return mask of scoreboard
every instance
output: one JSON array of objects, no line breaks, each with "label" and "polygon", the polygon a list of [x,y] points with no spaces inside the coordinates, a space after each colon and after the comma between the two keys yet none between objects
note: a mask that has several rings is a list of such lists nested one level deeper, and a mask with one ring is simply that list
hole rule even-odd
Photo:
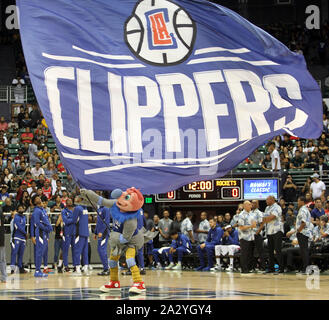
[{"label": "scoreboard", "polygon": [[175,202],[198,201],[229,201],[242,200],[242,179],[219,179],[217,180],[211,180],[194,182],[184,186],[177,190],[168,192],[164,194],[158,194],[154,197],[156,202],[169,202],[173,201]]},{"label": "scoreboard", "polygon": [[216,201],[220,202],[227,201],[238,201],[252,199],[265,200],[267,196],[272,195],[276,198],[278,198],[278,179],[251,179],[234,178],[230,179],[221,179],[193,182],[184,186],[180,189],[162,194],[155,194],[155,202],[188,202],[192,201],[197,202]]}]

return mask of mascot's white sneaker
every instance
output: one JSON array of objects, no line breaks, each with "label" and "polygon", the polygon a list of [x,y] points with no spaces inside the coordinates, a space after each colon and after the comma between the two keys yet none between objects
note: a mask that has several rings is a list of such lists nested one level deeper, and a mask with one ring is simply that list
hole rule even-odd
[{"label": "mascot's white sneaker", "polygon": [[135,282],[137,283],[133,283],[133,284],[129,290],[129,293],[137,294],[141,294],[146,292],[146,290],[144,282]]},{"label": "mascot's white sneaker", "polygon": [[100,286],[100,291],[107,293],[113,291],[117,291],[121,290],[120,283],[119,281],[110,281],[109,284],[105,285],[104,284],[101,288]]}]

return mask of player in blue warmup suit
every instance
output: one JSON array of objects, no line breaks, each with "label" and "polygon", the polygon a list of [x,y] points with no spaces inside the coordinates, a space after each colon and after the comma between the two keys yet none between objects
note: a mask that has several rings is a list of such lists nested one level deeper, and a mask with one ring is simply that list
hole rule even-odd
[{"label": "player in blue warmup suit", "polygon": [[[210,271],[210,270],[213,266],[213,260],[215,252],[215,246],[221,244],[221,240],[224,232],[223,231],[221,227],[216,227],[216,223],[214,219],[209,219],[210,228],[206,242],[198,246],[197,245],[197,250],[200,262],[200,266],[194,270],[199,271]],[[205,251],[207,254],[208,262],[208,266],[205,265],[204,255]]]},{"label": "player in blue warmup suit", "polygon": [[[98,210],[98,215],[102,216],[101,217],[97,217],[97,221],[95,231],[95,237],[97,237],[98,241],[97,247],[98,249],[99,256],[103,265],[103,271],[99,273],[97,274],[101,276],[109,275],[109,268],[108,261],[107,248],[108,244],[109,234],[110,233],[106,225],[110,225],[110,219],[111,221],[110,213],[110,209],[102,206]],[[107,223],[105,225],[101,218]]]},{"label": "player in blue warmup suit", "polygon": [[[43,261],[44,268],[43,272],[45,273],[47,273],[49,272],[48,267],[48,253],[49,237],[49,233],[51,232],[44,232],[44,244]],[[48,214],[46,209],[48,204],[48,201],[43,201],[45,202],[42,202],[43,211],[46,216],[47,217],[50,224],[51,224],[49,218]]]},{"label": "player in blue warmup suit", "polygon": [[78,205],[81,199],[78,195],[75,199],[76,206],[73,211],[73,223],[75,223],[76,227],[75,240],[75,244],[73,254],[73,264],[76,270],[73,274],[79,276],[81,275],[81,256],[83,261],[87,263],[84,265],[83,270],[85,275],[89,274],[88,270],[88,239],[89,235],[88,220],[88,211],[86,206]]},{"label": "player in blue warmup suit", "polygon": [[[180,233],[176,230],[172,230],[170,233],[171,239],[173,240],[171,245],[169,251],[167,251],[169,260],[170,262],[169,266],[164,269],[169,270],[182,270],[182,263],[183,255],[186,254],[190,254],[191,252],[192,246],[190,241],[188,237],[184,234]],[[173,258],[173,253],[177,253],[178,257],[178,262],[176,266],[174,265]]]},{"label": "player in blue warmup suit", "polygon": [[15,265],[17,260],[17,265],[19,269],[19,273],[27,273],[23,267],[23,259],[26,243],[26,218],[24,215],[25,207],[19,204],[18,209],[18,213],[14,216],[13,227],[12,240],[11,247],[12,245],[11,258],[11,263],[12,273],[14,273]]},{"label": "player in blue warmup suit", "polygon": [[31,223],[31,235],[32,241],[34,245],[35,259],[35,268],[36,268],[34,276],[37,277],[47,277],[47,274],[41,272],[41,266],[42,258],[44,251],[44,233],[48,231],[48,233],[52,231],[52,227],[50,223],[47,215],[43,209],[42,204],[41,198],[38,196],[34,196],[33,201],[35,207],[32,214]]},{"label": "player in blue warmup suit", "polygon": [[[69,198],[66,203],[66,208],[63,209],[61,214],[64,226],[63,235],[63,261],[64,267],[65,272],[69,272],[68,261],[69,249],[71,245],[72,257],[73,258],[74,257],[75,239],[76,224],[73,221],[73,209],[74,211],[73,200]],[[61,266],[59,266],[59,270],[61,273]]]}]

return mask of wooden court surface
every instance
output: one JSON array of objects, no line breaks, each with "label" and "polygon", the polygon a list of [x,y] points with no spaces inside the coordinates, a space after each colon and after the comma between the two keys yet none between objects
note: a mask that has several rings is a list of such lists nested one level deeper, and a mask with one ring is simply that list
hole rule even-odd
[{"label": "wooden court surface", "polygon": [[122,291],[118,294],[104,294],[97,289],[108,281],[108,277],[97,276],[98,270],[92,270],[90,276],[83,276],[79,277],[73,276],[69,273],[63,274],[50,274],[48,278],[34,278],[32,273],[21,275],[16,274],[8,276],[7,283],[0,285],[0,300],[124,300],[133,299],[142,300],[146,299],[165,300],[217,300],[302,300],[327,300],[329,296],[329,274],[306,276],[298,276],[294,274],[284,275],[275,275],[253,274],[246,276],[242,276],[238,273],[231,273],[221,272],[213,273],[186,271],[155,271],[147,270],[147,274],[143,277],[146,284],[147,290],[145,295],[134,297],[129,297],[128,290],[132,280],[130,276],[120,276]]}]

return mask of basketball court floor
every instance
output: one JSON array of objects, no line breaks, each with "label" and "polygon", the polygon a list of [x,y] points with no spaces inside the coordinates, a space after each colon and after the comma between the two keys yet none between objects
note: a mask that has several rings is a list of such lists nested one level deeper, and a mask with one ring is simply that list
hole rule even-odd
[{"label": "basketball court floor", "polygon": [[70,274],[49,274],[49,278],[34,278],[32,273],[21,275],[16,274],[8,276],[7,283],[0,284],[0,300],[151,300],[217,300],[327,300],[329,289],[329,273],[309,276],[292,274],[278,275],[252,274],[243,277],[238,273],[211,273],[187,271],[155,271],[147,270],[147,274],[143,277],[147,287],[147,294],[136,296],[129,296],[128,290],[132,280],[130,276],[120,276],[122,290],[119,294],[102,293],[97,289],[108,281],[108,277],[97,276],[98,270],[92,270],[90,276],[75,277]]}]

